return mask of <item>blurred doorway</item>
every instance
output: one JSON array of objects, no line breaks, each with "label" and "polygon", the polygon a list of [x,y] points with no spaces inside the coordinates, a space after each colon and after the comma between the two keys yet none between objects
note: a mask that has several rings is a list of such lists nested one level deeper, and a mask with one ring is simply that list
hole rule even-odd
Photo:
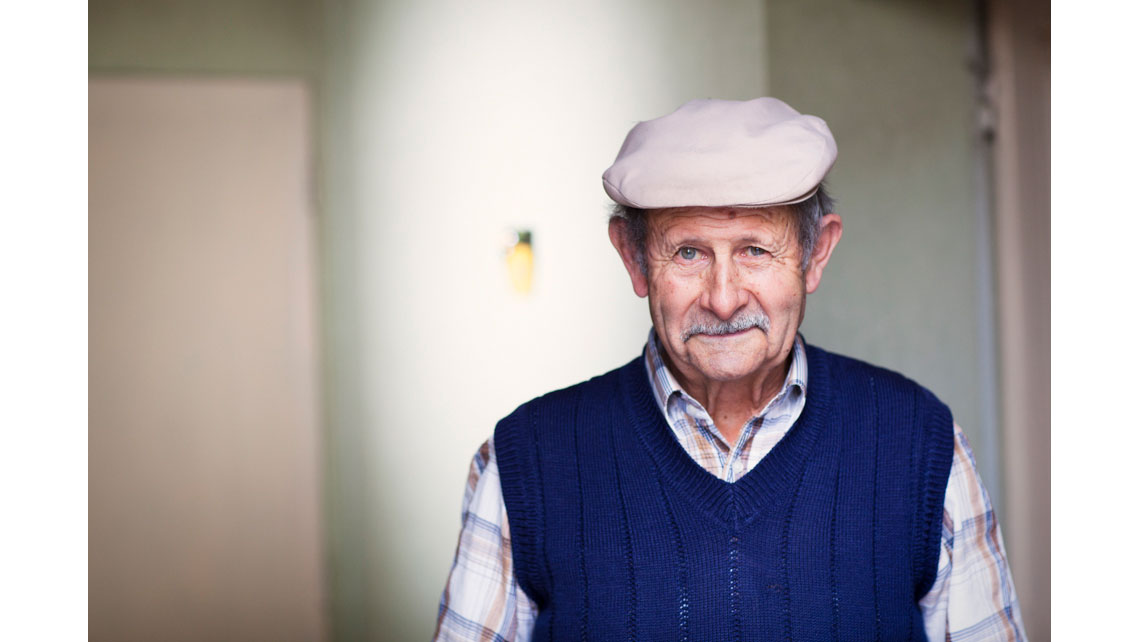
[{"label": "blurred doorway", "polygon": [[90,293],[89,626],[91,640],[325,640],[319,459],[309,95],[301,81],[92,77],[89,87],[89,289]]}]

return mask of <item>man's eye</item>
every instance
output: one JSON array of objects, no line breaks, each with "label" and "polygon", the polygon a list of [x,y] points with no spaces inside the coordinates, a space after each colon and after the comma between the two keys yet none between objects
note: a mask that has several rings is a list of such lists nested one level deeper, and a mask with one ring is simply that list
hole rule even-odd
[{"label": "man's eye", "polygon": [[678,251],[678,255],[685,260],[693,260],[697,258],[698,254],[697,249],[690,247],[683,247]]},{"label": "man's eye", "polygon": [[758,257],[762,256],[767,253],[765,249],[755,246],[751,246],[747,248],[747,252],[749,256]]}]

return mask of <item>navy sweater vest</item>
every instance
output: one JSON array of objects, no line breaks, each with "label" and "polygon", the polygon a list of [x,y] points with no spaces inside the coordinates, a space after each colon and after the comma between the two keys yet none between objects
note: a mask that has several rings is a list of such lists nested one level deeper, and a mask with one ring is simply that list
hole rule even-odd
[{"label": "navy sweater vest", "polygon": [[929,590],[936,574],[945,487],[952,458],[953,437],[950,411],[927,390],[895,373],[809,347],[809,388],[805,408],[793,428],[754,469],[734,483],[722,482],[695,463],[676,441],[656,405],[641,357],[605,375],[526,403],[497,425],[494,440],[509,523],[515,572],[521,587],[539,605],[534,640],[797,640],[926,640],[918,600]]}]

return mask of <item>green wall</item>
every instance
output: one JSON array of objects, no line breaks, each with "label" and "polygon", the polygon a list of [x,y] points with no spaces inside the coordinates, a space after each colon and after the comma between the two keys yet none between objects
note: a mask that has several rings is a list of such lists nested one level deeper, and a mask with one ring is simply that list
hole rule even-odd
[{"label": "green wall", "polygon": [[979,382],[984,365],[978,351],[978,320],[973,131],[973,81],[969,70],[970,4],[949,0],[917,3],[894,0],[769,0],[768,5],[769,91],[803,111],[824,117],[838,142],[839,156],[828,181],[846,228],[819,290],[809,300],[803,331],[808,341],[900,371],[929,387],[948,404],[971,442],[984,474],[998,453],[986,452]]},{"label": "green wall", "polygon": [[316,76],[320,62],[321,4],[318,0],[90,0],[89,5],[89,70],[93,72],[169,72],[193,74],[230,74]]}]

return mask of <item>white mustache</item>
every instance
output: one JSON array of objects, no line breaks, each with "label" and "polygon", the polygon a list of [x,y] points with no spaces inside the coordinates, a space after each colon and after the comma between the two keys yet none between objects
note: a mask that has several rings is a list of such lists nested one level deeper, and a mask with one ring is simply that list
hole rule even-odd
[{"label": "white mustache", "polygon": [[683,342],[687,342],[692,336],[699,334],[714,336],[737,333],[755,327],[767,334],[770,327],[770,320],[763,311],[749,313],[743,313],[727,321],[703,321],[695,323],[686,328],[682,336]]}]

